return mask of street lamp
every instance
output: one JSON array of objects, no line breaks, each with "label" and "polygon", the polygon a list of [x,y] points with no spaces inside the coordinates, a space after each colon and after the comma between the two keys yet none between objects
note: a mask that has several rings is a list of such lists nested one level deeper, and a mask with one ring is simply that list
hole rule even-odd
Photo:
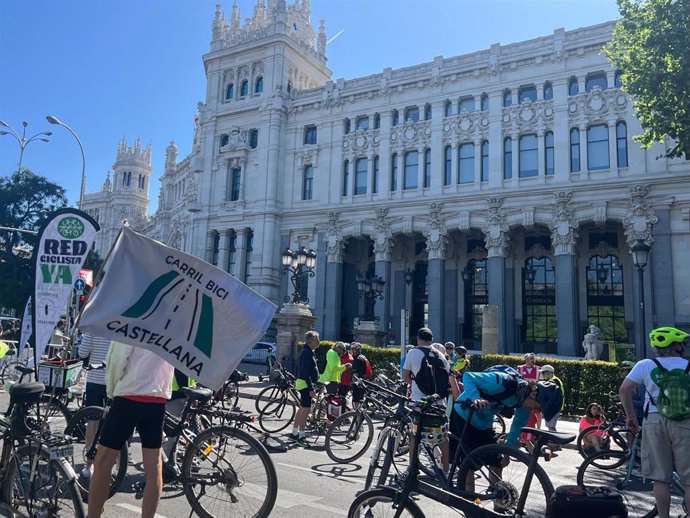
[{"label": "street lamp", "polygon": [[380,322],[380,317],[374,315],[374,311],[376,300],[383,300],[383,288],[386,282],[380,277],[375,275],[373,276],[366,276],[358,275],[357,280],[357,286],[360,297],[363,297],[365,302],[365,309],[361,320]]},{"label": "street lamp", "polygon": [[284,302],[289,303],[301,303],[308,304],[309,300],[307,296],[302,297],[300,293],[299,286],[303,275],[308,275],[310,278],[315,276],[313,269],[316,263],[316,253],[311,249],[306,249],[302,246],[296,253],[287,247],[281,256],[281,261],[283,268],[281,274],[286,276],[290,273],[290,278],[293,288],[292,296],[288,295],[284,296]]},{"label": "street lamp", "polygon": [[644,291],[644,277],[643,272],[648,263],[651,247],[645,243],[643,239],[638,239],[635,244],[631,247],[630,251],[632,256],[633,263],[638,272],[638,281],[639,299],[640,303],[639,308],[639,327],[638,331],[642,349],[642,354],[643,358],[647,358],[647,352],[645,332],[645,314]]},{"label": "street lamp", "polygon": [[68,130],[76,140],[79,146],[81,152],[82,160],[82,166],[81,183],[79,203],[79,209],[82,210],[83,199],[85,187],[85,156],[83,147],[81,142],[77,134],[73,131],[71,127],[62,122],[54,116],[50,115],[46,117],[46,118],[49,123],[57,125],[62,126]]},{"label": "street lamp", "polygon": [[49,142],[48,137],[52,136],[52,132],[41,132],[34,135],[27,139],[26,136],[26,131],[29,124],[26,120],[22,122],[23,129],[21,138],[19,135],[9,124],[2,120],[0,120],[0,126],[7,128],[10,131],[0,130],[0,136],[6,135],[10,135],[16,139],[20,147],[20,154],[18,166],[18,171],[21,172],[21,169],[23,158],[24,149],[28,146],[28,144],[36,140],[44,142]]}]

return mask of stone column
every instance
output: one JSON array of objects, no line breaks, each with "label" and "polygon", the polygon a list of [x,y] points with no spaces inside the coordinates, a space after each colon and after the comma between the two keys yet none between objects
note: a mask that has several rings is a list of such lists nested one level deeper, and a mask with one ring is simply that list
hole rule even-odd
[{"label": "stone column", "polygon": [[391,269],[391,250],[393,246],[392,232],[388,216],[388,208],[378,208],[376,211],[376,235],[372,238],[374,239],[375,269],[375,274],[384,280],[383,292],[383,300],[379,300],[375,305],[375,314],[380,320],[380,329],[384,332],[388,331],[391,314]]},{"label": "stone column", "polygon": [[609,146],[609,165],[610,169],[618,169],[617,156],[616,126],[616,121],[615,117],[608,119]]},{"label": "stone column", "polygon": [[[374,190],[374,177],[373,173],[374,169],[374,156],[371,152],[367,156],[367,197],[370,201],[372,199]],[[379,161],[380,164],[380,158]]]},{"label": "stone column", "polygon": [[[459,143],[454,141],[451,144],[451,164],[450,181],[448,185],[452,185],[457,184],[458,179],[459,157]],[[444,183],[445,181],[445,170],[444,172]]]},{"label": "stone column", "polygon": [[436,202],[429,204],[429,220],[424,233],[428,255],[428,295],[429,327],[439,338],[443,333],[444,299],[445,256],[447,241],[447,230],[445,226],[444,216],[440,213],[444,204]]},{"label": "stone column", "polygon": [[215,240],[216,230],[210,230],[207,232],[206,255],[206,261],[212,264],[214,251]]},{"label": "stone column", "polygon": [[229,253],[229,246],[230,236],[228,230],[220,230],[219,252],[218,267],[226,272],[228,271]]},{"label": "stone column", "polygon": [[474,138],[474,183],[477,184],[481,183],[481,174],[482,152],[482,138]]},{"label": "stone column", "polygon": [[247,240],[249,232],[247,228],[236,229],[236,240],[235,244],[236,254],[237,278],[244,283],[246,280]]},{"label": "stone column", "polygon": [[654,228],[654,251],[650,256],[652,277],[653,307],[653,313],[656,317],[654,324],[659,326],[670,325],[675,321],[675,310],[673,288],[673,260],[671,244],[670,208],[662,208],[655,211],[658,221]]},{"label": "stone column", "polygon": [[424,186],[425,166],[425,148],[420,146],[417,150],[418,154],[418,172],[417,185],[417,189],[423,190]]},{"label": "stone column", "polygon": [[588,171],[588,160],[587,137],[587,129],[585,124],[579,124],[580,138],[580,173]]},{"label": "stone column", "polygon": [[[396,192],[401,192],[403,189],[404,160],[405,151],[401,147],[397,152],[397,160],[396,185]],[[390,183],[389,188],[390,190]]]},{"label": "stone column", "polygon": [[505,353],[509,349],[506,340],[506,321],[513,316],[507,314],[506,299],[506,258],[508,253],[509,239],[507,234],[509,229],[506,219],[505,209],[503,207],[503,198],[492,197],[487,200],[488,208],[487,221],[482,230],[484,234],[487,251],[487,278],[489,294],[489,306],[498,306],[498,352]]},{"label": "stone column", "polygon": [[519,133],[515,132],[511,134],[512,154],[512,179],[519,178],[520,174],[519,165]]},{"label": "stone column", "polygon": [[445,303],[444,314],[444,327],[441,331],[442,333],[439,337],[446,341],[454,341],[457,345],[461,343],[462,337],[458,336],[458,272],[457,267],[448,268],[450,261],[446,261],[446,266],[444,282],[444,290],[443,295]]},{"label": "stone column", "polygon": [[545,132],[543,128],[539,128],[537,131],[538,145],[538,177],[545,177],[545,143],[544,138]]},{"label": "stone column", "polygon": [[336,211],[328,212],[328,228],[326,238],[326,254],[327,258],[326,267],[324,319],[324,338],[330,340],[338,340],[340,336],[340,324],[342,307],[343,273],[343,253],[345,244],[342,234],[340,219],[340,213]]}]

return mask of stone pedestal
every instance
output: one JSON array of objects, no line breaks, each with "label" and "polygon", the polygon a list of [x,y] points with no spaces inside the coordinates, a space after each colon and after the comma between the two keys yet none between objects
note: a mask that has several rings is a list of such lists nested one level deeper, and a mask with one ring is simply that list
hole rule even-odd
[{"label": "stone pedestal", "polygon": [[484,305],[482,308],[482,354],[498,354],[498,306],[490,305]]},{"label": "stone pedestal", "polygon": [[374,321],[360,321],[359,325],[356,327],[354,335],[355,337],[355,341],[372,346],[380,347],[384,345],[383,340],[385,336],[385,332],[381,330],[379,324]]},{"label": "stone pedestal", "polygon": [[294,303],[285,303],[283,307],[276,316],[277,326],[277,335],[276,339],[277,351],[277,360],[290,370],[293,370],[296,365],[297,349],[297,342],[304,339],[304,335],[308,330],[313,329],[313,325],[316,319],[306,304]]}]

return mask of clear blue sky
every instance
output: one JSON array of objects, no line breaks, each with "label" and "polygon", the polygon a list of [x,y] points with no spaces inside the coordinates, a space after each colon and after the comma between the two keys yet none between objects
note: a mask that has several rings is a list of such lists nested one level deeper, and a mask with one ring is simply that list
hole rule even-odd
[{"label": "clear blue sky", "polygon": [[[50,143],[32,142],[25,150],[23,165],[65,187],[70,201],[76,205],[79,195],[81,159],[76,142],[64,128],[48,124],[44,116],[53,114],[74,129],[84,144],[87,163],[87,192],[98,190],[114,161],[118,140],[124,135],[131,144],[140,135],[143,144],[152,143],[154,177],[157,181],[163,169],[165,149],[171,139],[176,140],[182,159],[190,150],[196,102],[205,98],[205,78],[201,56],[208,51],[215,3],[221,3],[228,19],[233,0],[0,0],[0,118],[20,131],[23,119],[29,122],[28,135],[43,131],[54,131]],[[493,43],[507,44],[551,33],[560,26],[569,30],[614,19],[619,15],[614,0],[312,0],[312,24],[324,18],[329,37],[344,28],[345,32],[328,45],[328,59],[335,78],[352,78],[379,72],[386,67],[398,68],[428,61],[439,55],[447,57],[487,48]],[[0,175],[9,175],[17,166],[20,146],[9,136],[0,136]],[[239,0],[243,19],[252,15],[255,0]],[[159,182],[151,182],[151,212],[156,208]]]}]

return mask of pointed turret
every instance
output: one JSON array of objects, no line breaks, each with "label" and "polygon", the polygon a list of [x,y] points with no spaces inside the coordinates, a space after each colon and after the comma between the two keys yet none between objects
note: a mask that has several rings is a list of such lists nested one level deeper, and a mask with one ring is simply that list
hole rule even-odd
[{"label": "pointed turret", "polygon": [[174,140],[172,140],[169,145],[166,149],[166,154],[165,169],[166,173],[174,171],[177,163],[178,153],[178,148]]},{"label": "pointed turret", "polygon": [[326,53],[327,40],[325,22],[323,19],[319,21],[319,31],[317,39],[317,50],[318,54],[325,57]]},{"label": "pointed turret", "polygon": [[240,9],[238,5],[237,0],[234,0],[232,8],[230,27],[233,30],[237,30],[240,28],[241,20],[241,14]]}]

